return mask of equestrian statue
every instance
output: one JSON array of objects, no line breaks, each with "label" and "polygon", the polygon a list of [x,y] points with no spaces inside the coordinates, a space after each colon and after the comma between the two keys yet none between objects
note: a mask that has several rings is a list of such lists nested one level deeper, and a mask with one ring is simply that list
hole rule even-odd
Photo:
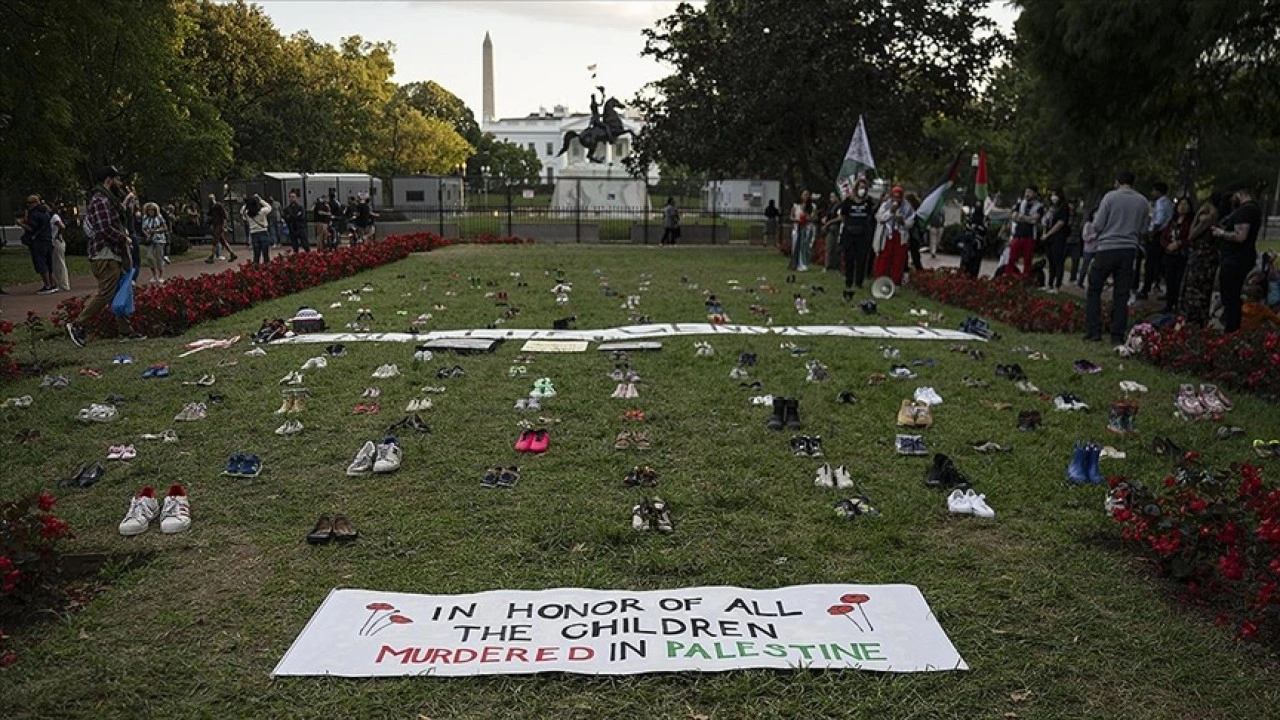
[{"label": "equestrian statue", "polygon": [[570,143],[576,140],[584,149],[588,161],[594,163],[603,163],[603,159],[598,159],[594,156],[596,147],[602,143],[612,143],[624,135],[633,135],[632,131],[625,127],[618,110],[626,108],[620,101],[611,97],[604,101],[603,110],[598,103],[606,97],[603,86],[597,86],[599,100],[594,92],[591,97],[591,116],[588,127],[580,133],[576,131],[569,131],[565,133],[562,147],[557,156],[564,155],[570,149]]}]

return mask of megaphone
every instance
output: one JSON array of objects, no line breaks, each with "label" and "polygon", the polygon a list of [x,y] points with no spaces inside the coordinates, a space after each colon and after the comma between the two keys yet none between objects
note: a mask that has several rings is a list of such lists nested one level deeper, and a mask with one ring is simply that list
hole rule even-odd
[{"label": "megaphone", "polygon": [[875,279],[871,286],[871,293],[874,298],[881,300],[890,299],[894,294],[896,289],[895,283],[888,277],[882,276]]}]

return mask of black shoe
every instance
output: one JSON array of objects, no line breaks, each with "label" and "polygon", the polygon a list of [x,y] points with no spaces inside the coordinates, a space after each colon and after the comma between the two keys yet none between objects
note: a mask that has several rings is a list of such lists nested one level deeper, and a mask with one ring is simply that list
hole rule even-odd
[{"label": "black shoe", "polygon": [[321,515],[312,530],[306,536],[307,543],[312,544],[322,544],[334,539],[333,520],[329,515]]},{"label": "black shoe", "polygon": [[86,346],[87,342],[86,334],[82,326],[75,322],[68,322],[66,328],[70,339],[76,346],[82,348]]},{"label": "black shoe", "polygon": [[80,474],[78,478],[78,486],[81,488],[87,488],[97,483],[105,474],[105,468],[99,463],[95,462],[91,467]]},{"label": "black shoe", "polygon": [[798,413],[798,398],[787,398],[784,407],[784,421],[787,428],[791,430],[800,430],[801,424]]},{"label": "black shoe", "polygon": [[333,535],[333,539],[338,542],[350,542],[355,540],[359,537],[359,533],[353,528],[348,517],[342,513],[334,516],[332,525]]},{"label": "black shoe", "polygon": [[947,486],[948,473],[953,464],[951,459],[943,454],[939,453],[934,455],[932,467],[927,472],[924,482],[927,487],[934,488],[943,488]]},{"label": "black shoe", "polygon": [[822,440],[821,436],[806,436],[806,438],[808,449],[808,455],[811,457],[820,458],[824,457],[824,454],[822,446]]},{"label": "black shoe", "polygon": [[837,397],[837,402],[841,404],[854,404],[859,400],[851,391],[845,390],[839,393]]},{"label": "black shoe", "polygon": [[58,487],[75,487],[79,486],[81,476],[85,473],[88,468],[87,463],[81,463],[70,475],[58,481]]},{"label": "black shoe", "polygon": [[766,425],[767,429],[774,430],[781,430],[784,424],[784,418],[786,403],[786,398],[776,396],[773,400],[773,413]]},{"label": "black shoe", "polygon": [[794,457],[804,457],[809,455],[808,439],[804,436],[791,436],[790,443],[790,447]]}]

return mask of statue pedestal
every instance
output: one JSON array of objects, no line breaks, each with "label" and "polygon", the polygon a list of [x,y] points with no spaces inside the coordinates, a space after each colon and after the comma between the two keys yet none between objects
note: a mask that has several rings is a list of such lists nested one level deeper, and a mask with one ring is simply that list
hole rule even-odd
[{"label": "statue pedestal", "polygon": [[606,213],[612,210],[627,209],[648,211],[650,207],[646,184],[641,180],[634,178],[622,166],[605,164],[575,163],[565,168],[556,179],[551,205],[551,210],[590,213]]}]

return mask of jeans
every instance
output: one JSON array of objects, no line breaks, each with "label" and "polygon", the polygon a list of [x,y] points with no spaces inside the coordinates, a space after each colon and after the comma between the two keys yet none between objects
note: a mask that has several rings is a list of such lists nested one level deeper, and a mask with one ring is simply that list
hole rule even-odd
[{"label": "jeans", "polygon": [[1144,295],[1149,293],[1157,279],[1163,279],[1163,268],[1164,252],[1157,237],[1147,241],[1145,248],[1146,252],[1145,271],[1141,291]]},{"label": "jeans", "polygon": [[872,238],[866,234],[842,238],[840,245],[843,253],[845,276],[845,288],[849,289],[855,286],[861,288],[866,278]]},{"label": "jeans", "polygon": [[1048,250],[1049,271],[1047,281],[1047,285],[1051,288],[1061,288],[1065,271],[1067,247],[1065,238],[1060,235],[1049,239]]},{"label": "jeans", "polygon": [[1187,265],[1187,255],[1180,253],[1164,254],[1164,268],[1166,293],[1165,312],[1171,312],[1180,307],[1182,281]]},{"label": "jeans", "polygon": [[1102,293],[1106,280],[1110,277],[1114,280],[1110,326],[1111,342],[1118,345],[1125,341],[1128,318],[1128,301],[1135,277],[1137,249],[1116,249],[1096,252],[1090,269],[1086,309],[1086,339],[1101,339],[1101,315]]},{"label": "jeans", "polygon": [[250,239],[253,252],[253,264],[265,263],[269,261],[269,252],[271,241],[269,232],[265,231],[250,233]]},{"label": "jeans", "polygon": [[1069,240],[1066,249],[1067,258],[1071,260],[1070,282],[1074,282],[1083,279],[1083,275],[1079,274],[1083,249],[1083,245],[1078,238],[1074,241]]},{"label": "jeans", "polygon": [[1245,278],[1254,267],[1256,258],[1237,254],[1223,254],[1220,261],[1219,272],[1220,295],[1223,307],[1222,320],[1225,332],[1233,332],[1241,329],[1242,291]]}]

